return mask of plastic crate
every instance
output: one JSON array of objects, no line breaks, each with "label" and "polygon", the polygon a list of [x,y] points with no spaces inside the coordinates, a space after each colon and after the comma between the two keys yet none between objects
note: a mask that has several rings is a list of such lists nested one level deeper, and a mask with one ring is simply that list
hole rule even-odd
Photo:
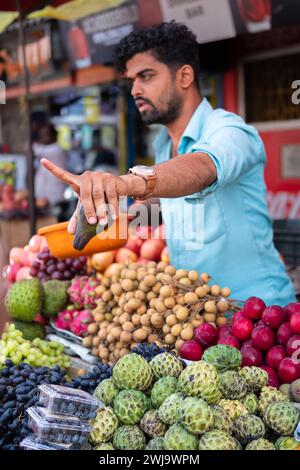
[{"label": "plastic crate", "polygon": [[284,260],[285,264],[290,267],[296,267],[300,266],[300,220],[274,220],[273,224],[274,238],[274,243],[276,248],[279,252]]}]

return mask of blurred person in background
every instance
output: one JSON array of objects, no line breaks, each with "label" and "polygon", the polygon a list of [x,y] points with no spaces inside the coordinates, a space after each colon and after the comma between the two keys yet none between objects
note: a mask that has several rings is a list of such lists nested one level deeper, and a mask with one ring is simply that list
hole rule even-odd
[{"label": "blurred person in background", "polygon": [[52,124],[45,124],[40,129],[38,135],[38,141],[33,144],[33,150],[37,165],[36,164],[35,183],[35,197],[38,199],[47,199],[50,204],[54,205],[60,202],[64,199],[64,193],[66,186],[63,182],[60,181],[52,175],[44,168],[40,165],[40,161],[42,158],[46,158],[54,164],[66,169],[67,163],[66,154],[57,143],[57,132]]}]

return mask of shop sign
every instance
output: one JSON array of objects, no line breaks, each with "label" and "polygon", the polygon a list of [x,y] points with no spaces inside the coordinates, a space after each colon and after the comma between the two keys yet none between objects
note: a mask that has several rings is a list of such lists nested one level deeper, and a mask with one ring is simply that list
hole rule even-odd
[{"label": "shop sign", "polygon": [[286,191],[280,191],[275,193],[268,190],[267,197],[267,201],[269,209],[270,214],[273,219],[300,219],[300,191],[297,193],[293,193]]},{"label": "shop sign", "polygon": [[227,0],[160,0],[161,9],[164,21],[176,20],[185,24],[196,34],[199,43],[203,43],[213,41],[234,37],[236,32],[229,1]]}]

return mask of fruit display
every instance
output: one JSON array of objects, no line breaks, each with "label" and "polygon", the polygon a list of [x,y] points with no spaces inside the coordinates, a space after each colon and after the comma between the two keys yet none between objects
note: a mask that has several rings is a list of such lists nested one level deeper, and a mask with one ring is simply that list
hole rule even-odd
[{"label": "fruit display", "polygon": [[[232,323],[218,327],[210,323],[203,323],[194,330],[193,338],[183,343],[180,349],[180,356],[185,359],[192,360],[198,360],[203,359],[211,362],[208,356],[210,352],[206,353],[207,349],[214,344],[234,346],[235,354],[242,358],[242,366],[256,366],[264,370],[268,376],[268,384],[278,388],[280,384],[293,382],[300,378],[299,358],[300,354],[300,336],[297,332],[297,322],[300,317],[300,303],[293,303],[283,308],[275,305],[267,308],[262,300],[256,297],[251,297],[245,302],[244,307],[233,315]],[[218,369],[222,360],[220,356],[213,363]]]},{"label": "fruit display", "polygon": [[238,309],[235,302],[229,299],[230,289],[208,284],[210,277],[204,272],[200,277],[196,271],[178,270],[163,262],[157,263],[153,261],[145,265],[128,262],[113,265],[113,270],[108,277],[103,276],[101,285],[96,288],[96,294],[102,296],[93,312],[95,322],[89,326],[90,335],[84,339],[84,345],[92,349],[93,354],[111,365],[135,347],[137,343],[146,342],[155,344],[159,347],[171,347],[179,351],[185,340],[190,340],[193,336],[194,329],[206,322],[222,325],[226,324],[228,320],[225,314]]},{"label": "fruit display", "polygon": [[[106,405],[98,411],[97,416],[92,422],[90,441],[96,449],[139,450],[260,450],[275,450],[286,446],[292,448],[293,435],[300,419],[300,412],[282,393],[267,386],[268,377],[266,372],[257,367],[242,367],[242,357],[236,355],[230,346],[216,345],[207,349],[207,357],[211,359],[222,358],[219,368],[203,359],[185,367],[172,353],[166,352],[157,355],[149,362],[137,354],[132,352],[119,359],[112,370],[112,377],[100,383],[95,391],[95,395]],[[229,397],[230,385],[238,398]],[[220,353],[220,346],[225,349]]]},{"label": "fruit display", "polygon": [[9,359],[16,365],[20,363],[27,363],[36,367],[44,366],[51,367],[57,365],[63,367],[68,368],[70,364],[70,357],[64,354],[64,346],[56,342],[43,340],[39,338],[35,338],[33,341],[25,340],[21,331],[17,330],[14,324],[6,326],[5,332],[3,334],[0,341],[0,367],[4,365],[5,361]]}]

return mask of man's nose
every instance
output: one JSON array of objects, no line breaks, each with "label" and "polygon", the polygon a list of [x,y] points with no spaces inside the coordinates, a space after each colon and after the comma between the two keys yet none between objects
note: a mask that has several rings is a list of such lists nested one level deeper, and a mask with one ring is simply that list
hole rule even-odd
[{"label": "man's nose", "polygon": [[142,88],[140,84],[136,79],[133,84],[131,90],[131,94],[134,98],[138,96],[140,96],[144,93],[143,92]]}]

